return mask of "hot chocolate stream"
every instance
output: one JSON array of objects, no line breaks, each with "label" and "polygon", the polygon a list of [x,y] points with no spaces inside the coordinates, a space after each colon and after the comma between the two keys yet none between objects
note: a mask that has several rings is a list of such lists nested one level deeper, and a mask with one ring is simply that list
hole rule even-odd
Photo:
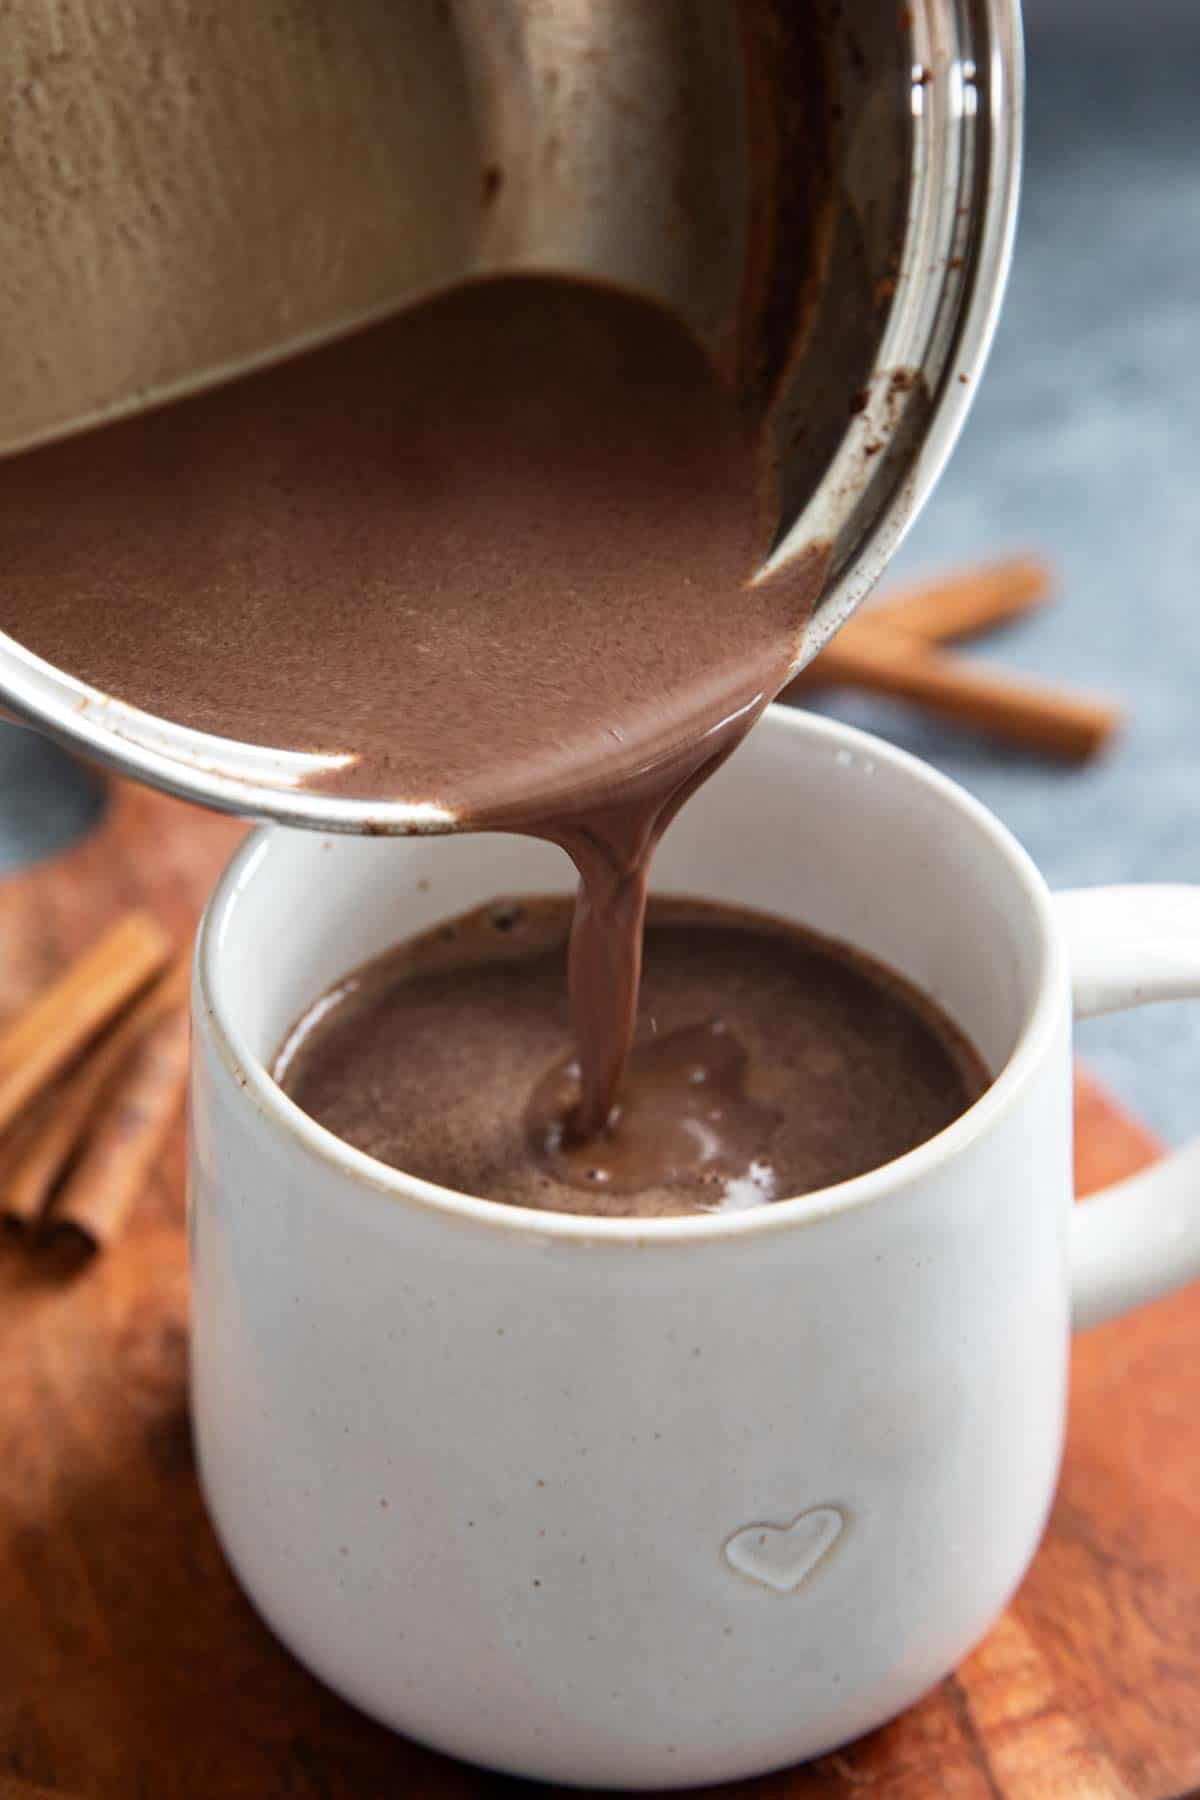
[{"label": "hot chocolate stream", "polygon": [[579,1063],[579,1099],[568,1127],[571,1136],[588,1141],[604,1128],[616,1101],[635,1035],[649,872],[655,846],[686,799],[726,759],[760,714],[767,695],[749,702],[666,767],[653,770],[638,792],[622,803],[592,808],[542,828],[569,853],[581,877],[569,944],[568,970],[570,1019]]}]

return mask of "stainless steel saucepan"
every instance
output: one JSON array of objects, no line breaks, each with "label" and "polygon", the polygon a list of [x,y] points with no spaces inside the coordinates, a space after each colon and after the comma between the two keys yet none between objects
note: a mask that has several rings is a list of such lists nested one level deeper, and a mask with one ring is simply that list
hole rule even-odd
[{"label": "stainless steel saucepan", "polygon": [[[1022,68],[1018,0],[829,0],[829,63],[816,67],[795,9],[818,0],[285,0],[267,9],[232,0],[130,0],[118,10],[27,0],[0,19],[0,57],[9,77],[8,149],[0,182],[0,458],[119,417],[230,378],[346,332],[471,275],[517,268],[600,276],[662,298],[683,315],[778,449],[782,499],[769,567],[824,539],[835,545],[828,588],[796,651],[797,668],[813,655],[870,588],[934,484],[962,424],[992,336],[1010,255],[1019,173]],[[277,746],[231,745],[102,697],[0,633],[0,702],[14,714],[127,773],[213,806],[328,829],[415,829],[413,809],[395,802],[350,800],[286,785]],[[834,116],[831,180],[822,170],[821,109]]]}]

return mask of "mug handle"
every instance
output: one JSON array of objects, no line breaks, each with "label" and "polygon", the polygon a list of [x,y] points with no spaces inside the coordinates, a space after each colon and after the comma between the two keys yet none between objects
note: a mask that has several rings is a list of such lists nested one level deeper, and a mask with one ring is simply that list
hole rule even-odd
[{"label": "mug handle", "polygon": [[[1138,1174],[1111,1185],[1071,1211],[1070,1242],[1073,1325],[1085,1330],[1200,1278],[1200,1136]],[[1067,953],[1077,1019],[1160,1001],[1200,997],[1200,886],[1110,886],[1055,894],[1054,905]]]}]

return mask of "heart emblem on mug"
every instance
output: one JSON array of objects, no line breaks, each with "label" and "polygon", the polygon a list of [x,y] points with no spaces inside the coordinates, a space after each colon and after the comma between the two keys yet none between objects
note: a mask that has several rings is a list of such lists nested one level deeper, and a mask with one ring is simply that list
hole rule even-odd
[{"label": "heart emblem on mug", "polygon": [[844,1532],[846,1520],[839,1508],[825,1505],[803,1511],[788,1526],[765,1523],[751,1524],[734,1532],[724,1544],[724,1555],[730,1566],[739,1573],[777,1593],[794,1593],[813,1573]]}]

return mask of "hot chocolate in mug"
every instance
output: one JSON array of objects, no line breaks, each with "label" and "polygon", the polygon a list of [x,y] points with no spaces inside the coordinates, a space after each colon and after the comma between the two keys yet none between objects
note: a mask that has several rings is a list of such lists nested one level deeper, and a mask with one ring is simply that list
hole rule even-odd
[{"label": "hot chocolate in mug", "polygon": [[602,1220],[532,1212],[442,1190],[371,1161],[311,1122],[266,1073],[284,1030],[323,987],[391,942],[498,895],[569,888],[567,861],[552,847],[512,836],[368,840],[266,830],[247,840],[214,893],[197,943],[190,1173],[194,1422],[203,1487],[223,1545],[249,1594],[285,1643],[335,1690],[396,1729],[463,1758],[524,1775],[584,1784],[657,1787],[719,1781],[812,1757],[881,1724],[950,1671],[1002,1611],[1038,1546],[1063,1447],[1069,1334],[1200,1275],[1200,1197],[1188,1151],[1083,1205],[1072,1206],[1071,1017],[1200,991],[1200,890],[1112,889],[1052,897],[1023,850],[981,805],[915,759],[842,726],[775,707],[666,834],[653,868],[654,887],[788,917],[866,950],[926,990],[968,1032],[996,1077],[986,1094],[945,1132],[897,1161],[835,1188],[739,1214]]}]

